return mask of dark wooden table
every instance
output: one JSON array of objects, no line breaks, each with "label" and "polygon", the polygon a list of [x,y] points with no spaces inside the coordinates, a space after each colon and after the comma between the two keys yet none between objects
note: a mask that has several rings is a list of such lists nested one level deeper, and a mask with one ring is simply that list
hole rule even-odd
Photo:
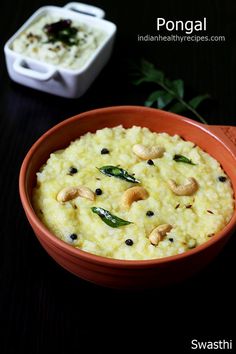
[{"label": "dark wooden table", "polygon": [[[234,1],[206,0],[197,2],[168,0],[161,2],[148,0],[138,3],[134,1],[109,1],[103,0],[90,2],[105,9],[108,18],[118,25],[118,33],[113,55],[109,63],[86,94],[81,99],[69,100],[38,92],[11,82],[6,71],[3,50],[4,43],[37,8],[54,2],[37,0],[11,1],[2,0],[0,28],[1,38],[0,114],[1,122],[0,136],[1,152],[1,197],[0,278],[0,311],[1,330],[0,353],[23,353],[27,354],[56,353],[84,353],[93,348],[97,351],[113,351],[118,348],[127,353],[128,348],[146,346],[145,353],[152,349],[156,353],[190,352],[190,342],[193,338],[206,340],[233,339],[233,327],[230,321],[234,317],[235,297],[234,283],[235,279],[235,236],[231,239],[217,259],[199,274],[183,283],[163,289],[134,292],[126,292],[100,288],[73,276],[58,266],[46,253],[38,243],[25,217],[18,195],[18,174],[23,158],[34,141],[49,128],[68,117],[93,108],[122,104],[141,105],[154,86],[133,87],[130,82],[128,62],[144,57],[154,62],[172,78],[184,78],[187,93],[210,93],[212,98],[199,109],[210,124],[235,125],[236,108],[235,101],[236,64],[235,19],[236,5]],[[169,19],[196,19],[208,17],[208,34],[223,35],[227,38],[224,43],[141,43],[137,41],[137,34],[156,34],[156,20],[157,16]],[[66,3],[60,0],[53,4],[62,5]]]}]

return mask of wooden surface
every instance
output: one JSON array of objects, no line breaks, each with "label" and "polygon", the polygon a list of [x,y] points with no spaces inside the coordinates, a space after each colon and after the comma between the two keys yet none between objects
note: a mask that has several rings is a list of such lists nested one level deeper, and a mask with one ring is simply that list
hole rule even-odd
[{"label": "wooden surface", "polygon": [[[74,277],[58,266],[45,252],[36,239],[25,217],[18,195],[18,174],[23,158],[34,141],[49,128],[62,120],[85,110],[112,105],[133,104],[142,104],[153,87],[146,85],[138,88],[131,85],[129,75],[128,62],[144,57],[154,62],[172,78],[183,78],[186,83],[188,93],[209,93],[212,99],[201,107],[201,112],[210,124],[235,125],[236,108],[235,99],[236,65],[235,18],[236,2],[209,0],[195,2],[167,0],[163,2],[147,0],[139,4],[133,1],[98,1],[90,2],[105,9],[108,19],[117,23],[118,31],[116,44],[112,59],[86,94],[78,100],[69,100],[38,92],[11,82],[6,71],[3,50],[4,43],[35,10],[43,5],[52,4],[52,1],[11,1],[1,0],[1,28],[0,86],[1,206],[0,269],[0,311],[1,331],[0,352],[9,354],[22,352],[26,354],[57,353],[84,353],[91,349],[112,352],[119,347],[124,353],[134,346],[146,345],[145,353],[152,347],[156,353],[190,352],[190,342],[193,338],[210,340],[233,339],[233,330],[230,322],[235,304],[235,292],[233,284],[235,280],[235,234],[218,258],[198,275],[184,283],[164,289],[135,292],[123,292],[101,288]],[[226,36],[226,43],[189,43],[185,44],[163,43],[137,43],[137,35],[144,33],[156,34],[155,25],[157,16],[172,19],[196,19],[207,16],[210,34]],[[53,4],[63,5],[64,1],[57,1]],[[108,346],[107,337],[114,343]],[[87,349],[80,349],[86,345]]]}]

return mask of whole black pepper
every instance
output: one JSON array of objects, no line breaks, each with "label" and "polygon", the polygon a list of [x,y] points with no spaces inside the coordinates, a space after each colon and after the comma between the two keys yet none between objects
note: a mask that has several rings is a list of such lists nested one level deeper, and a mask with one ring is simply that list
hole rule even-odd
[{"label": "whole black pepper", "polygon": [[171,242],[174,242],[174,239],[172,238],[167,239]]},{"label": "whole black pepper", "polygon": [[146,162],[150,165],[154,165],[154,164],[153,160],[150,159]]},{"label": "whole black pepper", "polygon": [[69,174],[72,175],[78,172],[77,168],[73,167],[70,167],[69,170]]},{"label": "whole black pepper", "polygon": [[101,154],[109,154],[109,150],[107,148],[103,148],[101,151]]},{"label": "whole black pepper", "polygon": [[227,178],[224,176],[219,176],[218,179],[220,182],[225,182]]},{"label": "whole black pepper", "polygon": [[154,215],[154,212],[150,210],[146,212],[146,216],[150,217]]},{"label": "whole black pepper", "polygon": [[103,193],[101,189],[99,188],[98,187],[95,191],[96,196],[97,195],[101,195]]},{"label": "whole black pepper", "polygon": [[133,245],[133,240],[129,239],[128,238],[125,242],[126,245],[131,246]]},{"label": "whole black pepper", "polygon": [[70,239],[72,240],[76,240],[77,238],[77,234],[74,233],[70,235]]}]

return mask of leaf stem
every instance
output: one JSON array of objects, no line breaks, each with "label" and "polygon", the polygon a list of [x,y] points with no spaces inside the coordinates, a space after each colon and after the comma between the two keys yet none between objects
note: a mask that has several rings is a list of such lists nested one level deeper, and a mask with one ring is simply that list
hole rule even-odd
[{"label": "leaf stem", "polygon": [[196,116],[202,123],[207,124],[208,124],[206,120],[192,107],[185,101],[173,91],[166,86],[163,82],[158,82],[159,85],[173,96],[184,106]]}]

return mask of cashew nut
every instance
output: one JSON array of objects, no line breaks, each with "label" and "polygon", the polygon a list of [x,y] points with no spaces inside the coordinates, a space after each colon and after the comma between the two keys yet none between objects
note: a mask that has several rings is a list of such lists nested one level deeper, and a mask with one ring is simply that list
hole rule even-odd
[{"label": "cashew nut", "polygon": [[128,189],[125,191],[122,197],[121,203],[123,207],[123,208],[128,209],[134,201],[143,200],[148,198],[148,193],[145,188],[137,186]]},{"label": "cashew nut", "polygon": [[158,245],[159,242],[163,239],[166,234],[167,233],[171,231],[172,227],[170,224],[163,224],[161,225],[160,225],[153,230],[149,236],[149,238],[150,242],[154,245]]},{"label": "cashew nut", "polygon": [[198,184],[196,180],[193,178],[191,177],[187,179],[188,181],[186,184],[182,185],[177,185],[175,181],[171,179],[168,182],[170,188],[176,195],[183,196],[190,196],[194,194],[198,189]]},{"label": "cashew nut", "polygon": [[133,146],[133,152],[139,157],[144,160],[153,159],[157,158],[162,157],[165,151],[166,150],[162,147],[156,146],[148,147],[144,147],[146,146],[139,144],[137,144]]},{"label": "cashew nut", "polygon": [[69,201],[78,197],[79,196],[90,200],[93,201],[95,197],[95,195],[93,191],[87,187],[83,186],[79,186],[75,187],[66,187],[61,190],[58,194],[57,196],[57,200],[62,203],[65,202]]}]

